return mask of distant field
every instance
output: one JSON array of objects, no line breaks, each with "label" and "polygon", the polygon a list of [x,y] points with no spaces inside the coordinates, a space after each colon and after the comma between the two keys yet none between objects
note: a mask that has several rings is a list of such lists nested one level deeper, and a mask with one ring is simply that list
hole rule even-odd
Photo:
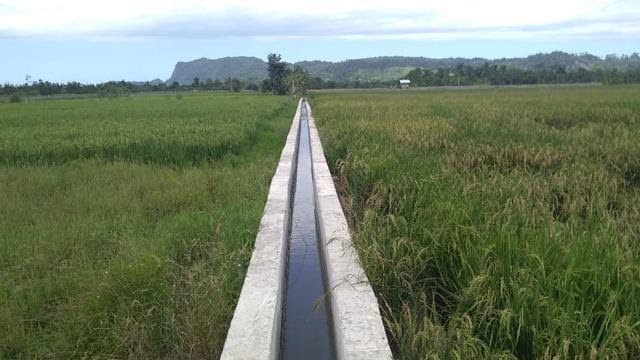
[{"label": "distant field", "polygon": [[640,86],[595,86],[591,87],[524,88],[451,91],[312,94],[310,99],[329,163],[336,178],[364,266],[381,303],[384,319],[397,356],[410,359],[436,358],[449,359],[501,358],[552,359],[640,358]]},{"label": "distant field", "polygon": [[0,105],[0,309],[0,358],[216,358],[219,354],[243,279],[266,198],[269,181],[275,169],[296,105],[284,96],[202,95],[137,97],[110,99],[58,100]]}]

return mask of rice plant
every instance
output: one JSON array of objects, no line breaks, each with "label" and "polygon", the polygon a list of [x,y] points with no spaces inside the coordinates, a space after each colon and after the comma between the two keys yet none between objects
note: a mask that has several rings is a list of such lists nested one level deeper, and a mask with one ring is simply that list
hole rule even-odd
[{"label": "rice plant", "polygon": [[213,161],[228,153],[240,153],[245,145],[253,144],[261,117],[278,109],[282,102],[262,96],[218,95],[214,97],[203,95],[191,95],[180,101],[157,96],[133,97],[115,100],[97,99],[44,101],[27,104],[3,105],[1,115],[0,160],[4,165],[59,164],[79,159],[120,160],[142,163],[169,164],[179,166]]},{"label": "rice plant", "polygon": [[296,105],[287,99],[263,95],[187,95],[181,100],[156,96],[109,99],[60,100],[0,105],[0,359],[58,358],[63,359],[88,358],[216,358],[221,350],[243,280],[269,187]]},{"label": "rice plant", "polygon": [[489,358],[561,359],[639,358],[640,350],[640,86],[593,86],[577,88],[564,87],[416,92],[313,94],[310,99],[326,153],[353,231],[362,262],[378,295],[384,319],[396,356],[405,359],[464,359]]}]

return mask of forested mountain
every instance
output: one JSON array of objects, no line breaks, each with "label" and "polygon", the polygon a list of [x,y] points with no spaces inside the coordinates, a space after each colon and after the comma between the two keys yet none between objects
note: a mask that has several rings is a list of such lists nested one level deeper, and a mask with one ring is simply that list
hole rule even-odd
[{"label": "forested mountain", "polygon": [[326,81],[370,81],[375,80],[386,81],[396,79],[403,76],[412,70],[419,67],[431,69],[454,66],[460,63],[477,66],[483,65],[486,59],[476,58],[471,59],[459,58],[436,59],[421,57],[410,57],[395,56],[391,57],[378,57],[348,60],[340,62],[310,61],[305,61],[297,63],[312,75],[310,76],[319,77]]},{"label": "forested mountain", "polygon": [[267,64],[261,59],[254,57],[226,57],[218,59],[211,59],[203,58],[187,62],[178,62],[175,67],[172,76],[165,82],[168,84],[175,82],[182,84],[191,84],[196,76],[202,81],[209,79],[214,80],[223,80],[229,77],[256,83],[266,78],[266,74]]},{"label": "forested mountain", "polygon": [[563,67],[568,71],[574,71],[579,69],[590,70],[608,70],[612,69],[625,70],[640,69],[640,56],[636,53],[629,55],[620,55],[622,56],[608,55],[604,59],[587,53],[576,55],[557,51],[550,53],[542,53],[528,56],[524,58],[499,59],[489,63],[527,70],[542,69],[551,69],[559,67]]},{"label": "forested mountain", "polygon": [[[492,60],[481,58],[440,58],[390,56],[347,60],[339,62],[315,61],[304,61],[295,63],[309,72],[312,77],[318,77],[326,81],[344,82],[349,81],[387,81],[397,79],[417,68],[427,69],[452,68],[461,65],[476,67],[484,66],[484,64],[495,65],[524,70],[555,69],[562,68],[568,72],[580,70],[603,70],[610,69],[627,70],[640,68],[640,56],[636,53],[630,55],[599,57],[589,54],[572,54],[559,52],[537,54],[522,58],[505,58]],[[178,62],[172,76],[166,83],[170,84],[176,81],[182,84],[190,84],[196,76],[201,82],[208,79],[223,80],[229,77],[251,82],[258,82],[266,77],[266,64],[263,60],[253,57],[229,57],[213,60],[204,58],[188,62]]]}]

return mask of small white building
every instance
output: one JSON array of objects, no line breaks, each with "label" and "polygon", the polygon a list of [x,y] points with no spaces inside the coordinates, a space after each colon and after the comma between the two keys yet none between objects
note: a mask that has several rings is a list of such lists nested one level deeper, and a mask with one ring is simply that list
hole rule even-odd
[{"label": "small white building", "polygon": [[408,89],[410,86],[411,81],[407,79],[401,79],[400,81],[399,79],[400,88],[403,89]]}]

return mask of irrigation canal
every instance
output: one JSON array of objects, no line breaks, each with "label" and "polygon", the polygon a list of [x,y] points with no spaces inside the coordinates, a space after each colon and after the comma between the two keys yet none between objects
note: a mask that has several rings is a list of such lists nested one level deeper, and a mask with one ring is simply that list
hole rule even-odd
[{"label": "irrigation canal", "polygon": [[333,359],[344,360],[392,360],[392,356],[380,314],[377,300],[364,271],[358,263],[358,255],[352,243],[348,228],[323,151],[313,116],[307,103],[301,98],[279,162],[272,180],[251,259],[221,356],[223,360]]},{"label": "irrigation canal", "polygon": [[282,359],[331,359],[335,357],[335,353],[330,310],[324,273],[324,268],[316,224],[315,187],[313,177],[307,110],[304,104],[301,108],[297,158],[293,196],[286,271],[286,286],[283,313],[281,348]]}]

